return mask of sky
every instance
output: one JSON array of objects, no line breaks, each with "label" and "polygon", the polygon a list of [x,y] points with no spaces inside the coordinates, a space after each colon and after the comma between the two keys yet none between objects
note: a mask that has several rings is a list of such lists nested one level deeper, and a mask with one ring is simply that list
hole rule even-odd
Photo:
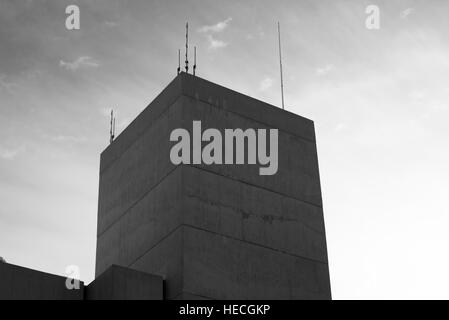
[{"label": "sky", "polygon": [[[185,21],[189,21],[191,46],[197,45],[198,76],[275,105],[281,106],[277,34],[277,21],[281,22],[285,101],[287,110],[315,121],[333,299],[447,299],[449,283],[449,210],[447,204],[449,185],[449,1],[437,0],[415,1],[313,0],[273,1],[259,0],[239,1],[57,0],[0,0],[0,255],[10,263],[62,275],[67,265],[79,265],[82,279],[88,284],[94,277],[99,166],[99,156],[109,141],[109,112],[113,106],[117,117],[117,133],[121,132],[176,75],[178,48],[183,49]],[[66,7],[72,3],[80,7],[80,30],[66,29]],[[379,9],[379,29],[367,29],[365,8],[376,4]]]}]

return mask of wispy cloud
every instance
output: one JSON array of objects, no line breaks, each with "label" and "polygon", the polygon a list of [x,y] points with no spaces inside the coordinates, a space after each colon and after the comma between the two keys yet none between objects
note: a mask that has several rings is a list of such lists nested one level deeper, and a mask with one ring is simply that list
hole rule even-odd
[{"label": "wispy cloud", "polygon": [[260,82],[259,87],[259,91],[265,91],[272,87],[273,83],[273,79],[270,77],[266,77]]},{"label": "wispy cloud", "polygon": [[408,8],[404,10],[400,13],[400,18],[403,19],[405,19],[416,9],[412,8]]},{"label": "wispy cloud", "polygon": [[218,33],[216,32],[221,32],[227,28],[232,19],[231,17],[230,17],[225,20],[217,23],[213,25],[205,25],[198,29],[199,32],[204,33],[211,32]]},{"label": "wispy cloud", "polygon": [[112,21],[106,21],[104,22],[107,27],[114,27],[118,25],[116,22]]},{"label": "wispy cloud", "polygon": [[218,39],[215,39],[212,35],[208,35],[207,38],[209,45],[209,49],[217,49],[226,47],[228,44],[228,43]]},{"label": "wispy cloud", "polygon": [[80,68],[85,67],[98,67],[99,63],[95,60],[92,58],[88,56],[82,56],[72,62],[66,62],[62,60],[61,59],[59,65],[64,68],[71,71],[75,71]]},{"label": "wispy cloud", "polygon": [[49,136],[50,140],[55,141],[53,142],[72,143],[79,143],[87,141],[87,138],[83,136],[79,136],[63,135],[58,135],[54,136]]},{"label": "wispy cloud", "polygon": [[18,155],[26,149],[22,146],[17,148],[7,148],[0,146],[0,158],[6,160],[12,160]]},{"label": "wispy cloud", "polygon": [[335,127],[335,131],[338,132],[340,132],[346,128],[346,124],[344,123],[338,123]]},{"label": "wispy cloud", "polygon": [[217,23],[213,25],[207,25],[203,26],[198,29],[198,32],[203,33],[204,33],[208,42],[208,48],[213,50],[226,47],[228,43],[219,39],[215,38],[212,34],[213,33],[219,33],[225,30],[229,25],[229,24],[232,20],[232,18],[230,17],[223,21]]},{"label": "wispy cloud", "polygon": [[6,75],[2,74],[0,74],[0,90],[5,89],[3,90],[7,90],[6,91],[11,93],[13,88],[17,86],[17,84],[9,81],[6,79]]},{"label": "wispy cloud", "polygon": [[265,35],[264,31],[259,31],[256,33],[249,33],[246,35],[246,39],[250,40],[259,39],[263,38]]},{"label": "wispy cloud", "polygon": [[425,92],[424,92],[421,90],[414,90],[408,94],[411,99],[416,101],[421,100],[426,96]]},{"label": "wispy cloud", "polygon": [[442,111],[446,111],[449,110],[449,106],[445,104],[439,103],[435,103],[431,105],[431,109],[434,111],[438,111],[438,112]]},{"label": "wispy cloud", "polygon": [[328,74],[328,73],[334,69],[334,66],[331,64],[329,64],[323,67],[320,67],[316,69],[316,75],[321,76]]}]

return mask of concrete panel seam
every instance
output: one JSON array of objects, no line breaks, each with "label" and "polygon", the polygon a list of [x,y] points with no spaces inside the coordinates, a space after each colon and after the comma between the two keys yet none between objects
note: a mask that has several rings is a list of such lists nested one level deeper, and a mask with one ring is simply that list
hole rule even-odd
[{"label": "concrete panel seam", "polygon": [[174,297],[168,299],[174,300],[178,297],[185,293],[193,295],[199,297],[204,298],[210,300],[216,300],[216,299],[202,295],[188,291],[183,289],[181,292]]},{"label": "concrete panel seam", "polygon": [[131,266],[137,262],[149,252],[163,241],[169,237],[184,225],[182,223],[178,225],[170,231],[164,236],[156,243],[149,248],[143,253],[139,256],[126,267],[131,268],[133,267]]},{"label": "concrete panel seam", "polygon": [[273,248],[260,244],[249,241],[244,240],[234,237],[222,234],[209,230],[187,224],[182,224],[183,226],[202,231],[217,235],[223,237],[237,241],[242,242],[259,247],[273,251],[290,256],[317,263],[318,263],[326,265],[329,263],[327,261],[323,261],[303,256],[290,253],[280,249],[277,249]]},{"label": "concrete panel seam", "polygon": [[[251,96],[244,94],[233,89],[229,88],[223,86],[212,82],[203,78],[196,76],[197,77],[187,74],[183,74],[184,77],[183,82],[186,77],[190,77],[196,80],[203,81],[201,82],[207,83],[208,86],[213,86],[217,87],[221,90],[227,91],[235,95],[237,95],[245,98],[249,100],[252,100],[259,104],[261,104],[268,108],[270,108],[274,110],[280,111],[280,108],[269,103],[263,101]],[[294,117],[313,123],[313,120],[310,119],[299,115],[287,110],[282,110],[282,112],[287,113]],[[184,90],[184,88],[182,85],[182,89]]]},{"label": "concrete panel seam", "polygon": [[101,233],[97,234],[97,239],[100,237],[107,231],[116,223],[122,219],[128,212],[144,198],[156,188],[177,169],[180,166],[176,166],[172,169],[163,177],[152,187],[148,190],[140,197],[127,208],[123,211],[123,213],[119,216],[108,226],[104,229]]},{"label": "concrete panel seam", "polygon": [[225,235],[205,229],[191,225],[183,223],[181,223],[162,238],[155,244],[148,249],[142,254],[127,266],[131,269],[133,264],[134,264],[162,242],[182,227],[187,227],[201,231],[206,232],[223,237],[252,245],[265,249],[273,251],[293,257],[312,262],[321,264],[328,265],[328,261],[323,261],[294,254],[278,249],[273,248],[253,242],[240,239],[230,236]]},{"label": "concrete panel seam", "polygon": [[184,96],[194,101],[200,101],[210,106],[220,110],[223,110],[230,113],[246,119],[251,121],[259,123],[269,128],[274,128],[289,135],[305,141],[311,143],[316,143],[316,140],[311,139],[301,136],[299,136],[287,130],[280,128],[276,128],[271,124],[266,123],[262,121],[254,119],[237,112],[222,108],[210,103],[210,102],[201,98],[197,98],[190,95],[191,94],[183,93]]},{"label": "concrete panel seam", "polygon": [[[162,116],[166,114],[173,105],[178,102],[178,100],[184,96],[180,93],[174,98],[173,102],[169,103],[167,107],[164,110],[164,111],[159,114],[150,125],[143,130],[142,133],[144,133],[153,125],[159,121]],[[100,172],[100,174],[104,173],[107,169],[109,169],[112,164],[118,160],[136,143],[137,143],[138,139],[136,139],[126,147],[121,154],[117,156],[114,160],[109,163],[107,167],[103,168]],[[147,108],[151,106],[151,102],[147,107]],[[104,150],[106,151],[109,147],[109,146]]]},{"label": "concrete panel seam", "polygon": [[284,197],[296,200],[312,206],[314,206],[318,208],[323,209],[322,205],[318,205],[309,201],[292,196],[291,195],[287,195],[281,192],[277,191],[258,185],[249,182],[233,177],[229,175],[224,175],[217,172],[200,167],[196,165],[190,164],[187,165],[189,166],[196,169],[201,170],[226,178],[239,182],[261,189],[265,190],[269,192],[275,193]]},{"label": "concrete panel seam", "polygon": [[[211,201],[205,198],[195,195],[187,195],[187,197],[191,198],[196,199],[204,203],[211,204],[211,205],[223,208],[231,209],[243,215],[251,216],[256,217],[261,217],[262,219],[268,215],[259,215],[255,213],[244,211],[244,210],[234,206],[230,205],[223,204],[219,202]],[[302,225],[308,229],[318,234],[318,235],[325,236],[325,233],[317,230],[310,226],[305,222],[301,219],[290,219],[279,216],[280,217],[273,217],[273,220],[286,221],[297,221]],[[270,217],[272,217],[271,214]],[[289,198],[292,199],[294,198]]]}]

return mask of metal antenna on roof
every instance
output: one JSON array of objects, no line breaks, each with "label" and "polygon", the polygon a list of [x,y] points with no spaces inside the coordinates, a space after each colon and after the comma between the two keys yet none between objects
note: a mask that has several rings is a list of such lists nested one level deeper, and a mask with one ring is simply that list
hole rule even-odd
[{"label": "metal antenna on roof", "polygon": [[180,49],[178,49],[178,65],[177,72],[178,76],[181,71],[180,56]]},{"label": "metal antenna on roof", "polygon": [[111,109],[111,113],[110,126],[110,143],[112,143],[115,137],[115,118],[113,114],[113,109]]},{"label": "metal antenna on roof", "polygon": [[185,61],[185,68],[187,74],[188,72],[188,67],[189,69],[188,64],[188,21],[186,24],[186,44]]},{"label": "metal antenna on roof", "polygon": [[282,62],[281,47],[281,41],[280,28],[280,24],[278,21],[278,33],[279,51],[280,71],[281,87],[282,109],[284,109],[284,97],[283,80]]},{"label": "metal antenna on roof", "polygon": [[196,69],[196,46],[194,46],[194,61],[193,70],[193,74],[195,77]]}]

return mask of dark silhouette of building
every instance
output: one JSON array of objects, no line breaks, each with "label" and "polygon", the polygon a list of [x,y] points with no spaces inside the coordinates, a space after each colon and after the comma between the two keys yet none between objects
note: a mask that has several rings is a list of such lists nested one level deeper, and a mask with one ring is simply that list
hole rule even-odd
[{"label": "dark silhouette of building", "polygon": [[131,299],[142,300],[161,300],[163,297],[163,281],[161,277],[114,265],[110,266],[102,275],[98,277],[86,287],[81,280],[78,286],[74,287],[74,281],[65,277],[46,273],[10,264],[6,263],[0,263],[0,300],[101,300],[105,299],[109,300],[113,299],[126,300]]},{"label": "dark silhouette of building", "polygon": [[[180,73],[150,104],[101,154],[97,238],[96,279],[84,289],[84,293],[73,298],[93,299],[106,298],[223,299],[331,299],[327,252],[314,125],[310,120],[186,73]],[[203,129],[278,129],[278,169],[275,175],[259,175],[259,164],[220,165],[190,164],[174,165],[170,160],[170,150],[174,143],[169,140],[173,129],[183,128],[192,133],[192,121],[201,121]],[[52,298],[65,298],[66,293],[60,292],[59,280],[49,283],[48,288],[58,287]],[[18,276],[10,284],[18,290],[23,290]],[[5,276],[4,270],[0,268],[0,284]],[[44,293],[38,290],[33,297],[41,297]],[[5,297],[4,292],[0,285],[0,297]],[[36,276],[42,281],[47,281],[44,276]],[[32,276],[23,272],[24,277]]]},{"label": "dark silhouette of building", "polygon": [[[181,73],[159,95],[116,139],[101,155],[96,270],[98,276],[112,263],[161,276],[165,279],[166,299],[200,298],[223,299],[327,299],[331,298],[324,223],[314,128],[312,121],[186,73]],[[260,176],[258,165],[173,165],[170,160],[170,134],[176,127],[192,131],[192,123],[200,119],[204,128],[216,128],[222,130],[226,128],[279,128],[279,168],[275,175]]]}]

